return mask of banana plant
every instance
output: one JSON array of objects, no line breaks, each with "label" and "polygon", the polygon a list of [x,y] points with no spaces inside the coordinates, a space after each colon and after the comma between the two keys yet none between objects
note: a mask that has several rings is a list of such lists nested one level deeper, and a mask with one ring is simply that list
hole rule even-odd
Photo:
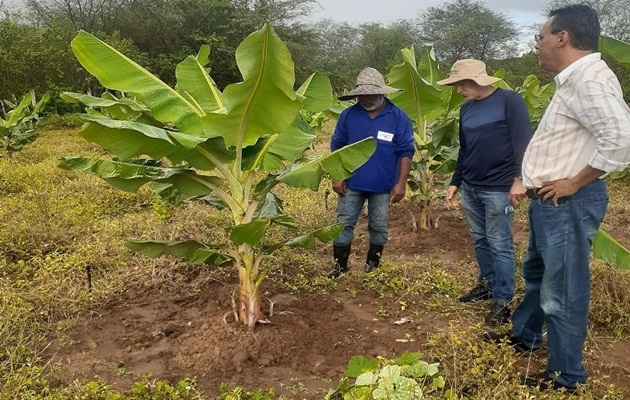
[{"label": "banana plant", "polygon": [[403,62],[393,67],[388,75],[389,84],[403,90],[392,94],[388,97],[409,115],[413,123],[416,152],[419,156],[412,164],[412,172],[408,184],[418,193],[411,198],[419,200],[421,206],[417,226],[421,229],[428,229],[434,226],[432,214],[432,202],[439,195],[434,188],[436,174],[447,174],[454,170],[457,155],[458,143],[457,119],[459,107],[463,99],[454,93],[450,86],[441,86],[436,83],[441,77],[432,47],[428,49],[417,63],[414,47],[410,46],[401,50]]},{"label": "banana plant", "polygon": [[7,157],[11,158],[13,153],[20,151],[28,144],[34,141],[38,137],[37,133],[33,128],[33,124],[38,118],[39,113],[51,97],[48,92],[36,103],[34,90],[23,97],[19,104],[15,104],[7,100],[0,101],[0,105],[4,115],[4,119],[0,117],[0,137],[2,141],[2,148]]},{"label": "banana plant", "polygon": [[[615,265],[619,268],[626,269],[630,269],[630,251],[601,228],[593,241],[593,252],[594,256]],[[627,68],[630,68],[630,43],[623,42],[603,35],[599,40],[599,50],[604,54],[611,57],[617,62]],[[625,177],[630,169],[626,168],[625,170],[610,174],[610,179],[617,179]]]},{"label": "banana plant", "polygon": [[294,219],[284,213],[281,199],[272,191],[280,184],[317,190],[324,172],[337,180],[346,179],[372,155],[376,143],[370,138],[318,158],[305,152],[317,134],[302,117],[302,109],[312,113],[329,108],[332,91],[327,77],[315,73],[295,92],[294,64],[287,48],[268,23],[243,41],[236,50],[236,60],[244,81],[228,85],[221,93],[207,70],[208,52],[204,47],[196,56],[188,56],[176,68],[177,86],[172,88],[125,56],[88,33],[81,31],[71,43],[74,53],[82,66],[112,92],[97,97],[74,93],[64,93],[65,100],[83,103],[87,108],[83,117],[86,122],[79,133],[85,139],[102,147],[114,155],[113,159],[90,159],[82,157],[63,157],[59,165],[63,168],[91,173],[120,189],[134,192],[147,183],[154,192],[175,205],[191,201],[201,201],[224,210],[231,216],[224,243],[203,243],[192,238],[184,241],[128,240],[127,247],[152,257],[171,255],[190,263],[213,266],[234,265],[238,271],[239,280],[238,295],[233,303],[235,319],[253,329],[256,323],[266,319],[262,309],[261,286],[265,276],[263,261],[267,255],[283,247],[314,247],[317,240],[328,243],[342,231],[341,223],[318,228],[289,239],[273,239],[267,233],[271,225],[297,229]]},{"label": "banana plant", "polygon": [[521,86],[513,88],[503,80],[505,73],[504,69],[499,69],[493,76],[501,78],[497,85],[502,88],[507,90],[511,90],[519,93],[524,100],[529,112],[532,132],[535,132],[544,113],[555,91],[555,82],[540,86],[540,80],[534,75],[528,75],[524,80]]}]

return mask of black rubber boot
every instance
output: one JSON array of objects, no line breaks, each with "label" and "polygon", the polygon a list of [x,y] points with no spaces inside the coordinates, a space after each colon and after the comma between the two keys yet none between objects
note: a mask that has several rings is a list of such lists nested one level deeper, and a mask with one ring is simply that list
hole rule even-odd
[{"label": "black rubber boot", "polygon": [[337,278],[344,273],[348,272],[348,261],[350,254],[351,248],[351,244],[347,244],[349,245],[341,246],[333,245],[334,264],[333,268],[327,275],[328,278],[333,279]]},{"label": "black rubber boot", "polygon": [[365,268],[365,272],[372,272],[378,268],[383,251],[384,245],[378,245],[370,244],[370,247],[368,251],[366,263]]}]

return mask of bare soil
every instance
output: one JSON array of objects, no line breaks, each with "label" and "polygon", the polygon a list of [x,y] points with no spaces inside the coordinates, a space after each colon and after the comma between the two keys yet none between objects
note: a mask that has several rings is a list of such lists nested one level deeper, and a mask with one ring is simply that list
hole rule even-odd
[{"label": "bare soil", "polygon": [[[338,287],[325,294],[291,294],[269,280],[265,285],[265,294],[275,306],[269,324],[260,325],[252,332],[234,323],[231,314],[231,294],[237,282],[224,282],[199,273],[186,284],[164,288],[148,286],[146,290],[130,289],[108,308],[95,310],[95,317],[82,320],[67,334],[71,340],[60,341],[49,348],[46,354],[50,361],[61,365],[64,384],[69,384],[76,379],[85,380],[101,377],[123,389],[128,388],[133,379],[149,374],[156,378],[174,382],[184,377],[196,377],[198,384],[210,398],[217,398],[221,381],[251,389],[272,388],[279,394],[301,399],[322,399],[327,389],[336,387],[351,357],[357,355],[395,357],[406,351],[421,351],[428,335],[452,325],[480,323],[489,304],[459,305],[455,299],[450,300],[455,312],[444,313],[427,308],[416,315],[405,314],[393,298],[379,298],[375,293],[362,289],[356,279],[340,278]],[[418,215],[418,204],[405,201],[392,207],[390,215],[390,241],[385,251],[383,269],[392,261],[422,264],[428,260],[439,260],[452,276],[462,276],[462,292],[473,284],[476,266],[468,232],[460,211],[436,207],[437,228],[427,231],[413,231],[413,217]],[[587,349],[590,376],[630,389],[630,343],[622,341],[606,343],[600,340],[600,345]],[[351,268],[354,274],[363,274],[362,266],[368,246],[365,240],[365,221],[362,217],[353,249]],[[523,251],[527,238],[527,227],[523,218],[516,218],[514,230],[517,251]],[[325,274],[330,266],[330,246],[323,246],[315,252],[322,265],[313,275]],[[404,324],[393,324],[406,316],[410,321]],[[383,309],[390,312],[388,319],[378,313]],[[544,353],[534,362],[543,366]],[[408,341],[410,331],[416,340]]]}]

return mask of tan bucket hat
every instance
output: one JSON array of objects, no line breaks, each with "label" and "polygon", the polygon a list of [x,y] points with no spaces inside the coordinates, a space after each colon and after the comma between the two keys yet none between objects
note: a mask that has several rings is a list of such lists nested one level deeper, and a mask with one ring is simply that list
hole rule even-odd
[{"label": "tan bucket hat", "polygon": [[488,86],[500,80],[499,78],[489,76],[486,71],[486,64],[482,61],[471,59],[462,59],[464,60],[459,60],[454,63],[449,74],[448,78],[436,82],[441,85],[450,85],[463,80],[472,80],[481,86]]},{"label": "tan bucket hat", "polygon": [[349,100],[360,95],[373,95],[382,94],[384,95],[402,90],[387,86],[382,75],[376,68],[366,67],[357,76],[355,87],[347,93],[339,97],[339,100]]}]

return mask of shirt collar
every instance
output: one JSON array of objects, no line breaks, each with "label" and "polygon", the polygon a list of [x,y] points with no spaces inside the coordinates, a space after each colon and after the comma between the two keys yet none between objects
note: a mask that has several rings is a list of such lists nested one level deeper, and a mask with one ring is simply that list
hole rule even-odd
[{"label": "shirt collar", "polygon": [[554,79],[557,86],[561,86],[570,76],[573,72],[582,66],[588,63],[600,60],[601,58],[601,53],[597,52],[582,57],[572,63],[567,67],[559,73],[558,73]]}]

